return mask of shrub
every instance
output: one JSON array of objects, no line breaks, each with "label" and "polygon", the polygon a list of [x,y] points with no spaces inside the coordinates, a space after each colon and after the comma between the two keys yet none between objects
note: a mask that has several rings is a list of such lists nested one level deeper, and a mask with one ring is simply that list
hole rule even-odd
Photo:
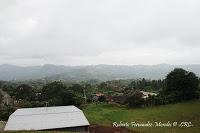
[{"label": "shrub", "polygon": [[145,105],[145,101],[142,97],[142,93],[139,92],[135,92],[135,93],[127,98],[126,103],[127,103],[129,107],[141,107]]}]

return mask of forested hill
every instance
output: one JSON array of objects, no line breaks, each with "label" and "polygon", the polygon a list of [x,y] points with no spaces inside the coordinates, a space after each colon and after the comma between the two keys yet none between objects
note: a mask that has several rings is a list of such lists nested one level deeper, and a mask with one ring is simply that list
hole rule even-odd
[{"label": "forested hill", "polygon": [[106,81],[104,80],[125,79],[134,79],[138,78],[155,79],[161,79],[165,77],[167,73],[168,73],[175,68],[183,68],[187,70],[191,71],[195,73],[199,76],[200,74],[200,65],[169,65],[165,64],[155,65],[135,65],[131,66],[123,65],[104,65],[82,66],[61,66],[46,64],[48,65],[38,66],[33,66],[23,67],[11,65],[3,64],[5,65],[0,65],[0,80],[24,80],[37,79],[41,79],[45,78],[51,80],[66,80],[81,81],[94,79],[99,80]]}]

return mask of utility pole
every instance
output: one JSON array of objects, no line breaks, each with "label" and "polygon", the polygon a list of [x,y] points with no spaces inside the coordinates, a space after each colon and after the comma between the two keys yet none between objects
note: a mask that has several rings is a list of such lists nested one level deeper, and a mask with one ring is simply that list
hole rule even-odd
[{"label": "utility pole", "polygon": [[47,112],[48,102],[45,102],[46,108],[46,110]]},{"label": "utility pole", "polygon": [[86,104],[87,100],[86,93],[85,94],[85,89],[83,89],[84,96],[85,102]]}]

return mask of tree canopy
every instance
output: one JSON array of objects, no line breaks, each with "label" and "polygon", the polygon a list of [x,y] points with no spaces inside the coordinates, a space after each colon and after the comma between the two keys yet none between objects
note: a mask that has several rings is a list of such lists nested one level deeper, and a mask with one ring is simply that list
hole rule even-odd
[{"label": "tree canopy", "polygon": [[17,99],[20,100],[18,99],[27,100],[32,100],[33,96],[34,98],[34,93],[32,87],[26,84],[22,84],[18,86],[17,85],[15,93],[16,99]]},{"label": "tree canopy", "polygon": [[143,98],[142,97],[143,94],[141,92],[137,91],[131,95],[127,97],[126,102],[127,103],[129,107],[139,107],[143,106],[145,102]]},{"label": "tree canopy", "polygon": [[75,105],[79,106],[80,105],[82,101],[81,97],[77,96],[73,91],[66,87],[63,83],[59,81],[54,81],[56,82],[49,83],[45,85],[42,89],[42,95],[41,93],[42,101],[45,101],[49,104],[47,105],[54,106],[71,105]]},{"label": "tree canopy", "polygon": [[190,72],[180,68],[176,68],[167,75],[166,80],[166,88],[165,92],[167,95],[171,95],[174,99],[178,101],[187,100],[193,99],[197,97],[197,93],[199,82],[198,77],[192,72]]}]

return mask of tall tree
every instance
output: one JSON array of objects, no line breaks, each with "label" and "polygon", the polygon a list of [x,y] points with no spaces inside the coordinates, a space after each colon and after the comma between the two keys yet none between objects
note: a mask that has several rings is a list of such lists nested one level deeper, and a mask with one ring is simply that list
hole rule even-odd
[{"label": "tall tree", "polygon": [[190,72],[180,68],[177,68],[175,69],[167,75],[166,80],[166,88],[165,93],[169,95],[173,95],[174,96],[174,100],[180,101],[182,100],[186,100],[193,99],[197,97],[198,83],[198,77],[192,72]]},{"label": "tall tree", "polygon": [[74,90],[71,90],[64,85],[66,84],[63,84],[63,83],[59,81],[54,81],[56,82],[49,83],[47,84],[43,87],[41,97],[42,95],[42,101],[44,101],[48,102],[48,105],[53,106],[70,105],[75,105],[79,106],[83,100],[84,99],[80,99],[82,98],[78,96],[74,93]]},{"label": "tall tree", "polygon": [[22,84],[16,87],[16,92],[15,93],[16,99],[17,99],[20,100],[18,99],[27,100],[32,100],[33,96],[34,98],[34,93],[32,87],[26,84]]}]

